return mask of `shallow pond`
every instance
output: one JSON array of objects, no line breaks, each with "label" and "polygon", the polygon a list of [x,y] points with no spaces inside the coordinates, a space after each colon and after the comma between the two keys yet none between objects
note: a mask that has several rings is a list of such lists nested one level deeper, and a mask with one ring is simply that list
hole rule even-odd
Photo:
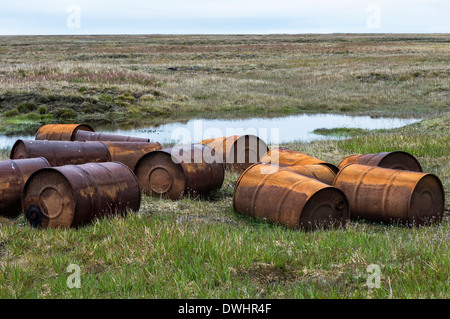
[{"label": "shallow pond", "polygon": [[[164,145],[180,143],[194,143],[209,138],[233,135],[250,134],[257,135],[269,144],[274,143],[282,143],[294,141],[300,141],[309,142],[315,140],[328,139],[337,137],[319,135],[312,132],[320,127],[330,129],[343,127],[365,129],[390,129],[400,127],[420,121],[420,119],[378,118],[367,116],[354,116],[331,114],[302,114],[284,117],[270,118],[228,119],[194,119],[184,123],[175,122],[158,126],[133,129],[118,129],[96,130],[117,134],[149,138],[153,141],[157,141]],[[0,148],[11,147],[17,139],[34,139],[34,135],[20,135],[8,136],[0,135]]]}]

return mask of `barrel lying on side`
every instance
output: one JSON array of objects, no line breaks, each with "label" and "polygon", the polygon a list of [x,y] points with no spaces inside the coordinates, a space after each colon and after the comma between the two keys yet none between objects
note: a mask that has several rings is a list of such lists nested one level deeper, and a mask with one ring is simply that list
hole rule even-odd
[{"label": "barrel lying on side", "polygon": [[442,184],[438,177],[432,174],[390,169],[357,164],[349,164],[341,169],[334,182],[334,186],[339,188],[347,195],[350,205],[352,218],[364,218],[370,220],[385,222],[404,222],[410,225],[419,225],[442,221],[444,207],[444,192]]},{"label": "barrel lying on side", "polygon": [[372,154],[362,154],[354,155],[344,158],[338,165],[339,169],[349,164],[359,164],[371,166],[376,166],[384,168],[396,169],[412,171],[418,172],[422,172],[422,168],[419,162],[415,157],[408,153],[403,151],[395,151],[391,152],[384,152]]},{"label": "barrel lying on side", "polygon": [[309,177],[313,178],[322,182],[329,185],[332,185],[336,174],[331,168],[325,165],[317,164],[313,164],[309,165],[299,165],[283,167],[283,169],[291,171]]},{"label": "barrel lying on side", "polygon": [[111,155],[111,161],[117,161],[123,163],[133,170],[140,158],[144,155],[153,151],[162,149],[161,144],[156,142],[157,143],[144,142],[146,143],[138,142],[101,142],[106,145]]},{"label": "barrel lying on side", "polygon": [[129,142],[144,142],[142,143],[150,142],[149,138],[145,138],[126,136],[108,133],[94,132],[80,130],[76,132],[76,134],[74,138],[75,141],[106,141]]},{"label": "barrel lying on side", "polygon": [[140,184],[141,188],[147,195],[154,196],[160,196],[175,200],[180,198],[184,195],[190,194],[197,195],[195,194],[203,195],[222,186],[224,178],[224,167],[219,157],[212,148],[204,145],[194,144],[154,151],[143,156],[136,165],[135,172]]},{"label": "barrel lying on side", "polygon": [[290,228],[313,229],[320,227],[327,228],[333,228],[345,225],[350,216],[349,206],[346,197],[342,191],[336,188],[309,177],[283,169],[277,166],[265,163],[259,163],[251,166],[240,176],[236,184],[233,196],[233,206],[235,211],[242,214],[278,223]]},{"label": "barrel lying on side", "polygon": [[34,140],[48,140],[69,141],[73,141],[78,131],[87,131],[94,132],[94,129],[90,126],[86,124],[49,124],[43,126],[38,130]]},{"label": "barrel lying on side", "polygon": [[269,163],[283,167],[288,166],[317,164],[324,165],[332,169],[335,174],[340,170],[334,165],[326,162],[320,159],[316,158],[310,156],[293,150],[288,148],[277,148],[269,151],[259,160],[263,162]]},{"label": "barrel lying on side", "polygon": [[57,166],[82,164],[92,162],[106,162],[111,161],[111,156],[107,146],[101,142],[77,142],[55,141],[44,141],[22,140],[17,140],[11,149],[10,158],[15,159],[42,157],[47,159],[51,166]]},{"label": "barrel lying on side", "polygon": [[30,175],[36,171],[43,168],[50,167],[49,162],[43,157],[39,158],[14,160],[6,160],[0,161],[0,215],[8,217],[15,217],[19,215],[21,211],[21,199],[23,188]]},{"label": "barrel lying on side", "polygon": [[252,135],[235,135],[227,137],[222,137],[204,140],[200,143],[209,146],[215,150],[227,167],[237,172],[243,172],[246,168],[255,163],[259,162],[260,159],[268,150],[267,144],[263,140],[256,136]]},{"label": "barrel lying on side", "polygon": [[26,218],[32,226],[46,228],[62,227],[63,228],[74,227],[86,224],[97,218],[118,214],[123,215],[129,210],[138,212],[140,205],[141,195],[138,182],[133,172],[125,164],[114,162],[106,163],[91,163],[80,165],[69,165],[58,167],[42,169],[31,175],[24,187],[22,199],[22,208]]}]

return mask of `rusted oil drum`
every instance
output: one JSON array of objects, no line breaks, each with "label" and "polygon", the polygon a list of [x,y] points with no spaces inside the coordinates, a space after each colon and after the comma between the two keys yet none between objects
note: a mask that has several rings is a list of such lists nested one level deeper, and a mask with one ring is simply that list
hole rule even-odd
[{"label": "rusted oil drum", "polygon": [[106,141],[129,142],[150,142],[149,138],[145,138],[126,136],[108,133],[96,132],[92,132],[80,130],[78,130],[74,138],[75,141]]},{"label": "rusted oil drum", "polygon": [[412,171],[418,172],[422,172],[422,168],[419,162],[415,157],[408,153],[403,151],[395,151],[391,152],[384,152],[372,154],[364,154],[354,155],[344,158],[338,165],[339,169],[349,164],[359,164],[371,166],[376,166],[384,168],[396,169]]},{"label": "rusted oil drum", "polygon": [[263,140],[256,136],[252,135],[232,135],[234,136],[216,138],[203,140],[201,144],[207,145],[214,149],[218,155],[222,158],[223,163],[225,163],[227,167],[237,172],[243,172],[246,168],[255,163],[259,162],[260,159],[268,150],[267,144]]},{"label": "rusted oil drum", "polygon": [[10,158],[16,159],[42,157],[46,158],[49,162],[51,166],[57,166],[82,164],[92,162],[106,162],[111,161],[111,156],[107,146],[101,142],[78,142],[56,141],[48,141],[40,140],[36,141],[32,140],[17,140],[11,149]]},{"label": "rusted oil drum", "polygon": [[64,228],[75,227],[87,224],[95,219],[113,215],[124,215],[130,210],[135,212],[139,210],[141,198],[141,194],[138,182],[133,172],[126,165],[116,162],[92,163],[80,165],[68,165],[60,167],[46,168],[40,170],[31,175],[24,187],[22,199],[22,208],[26,218],[32,226],[46,228],[55,228],[60,227]]},{"label": "rusted oil drum", "polygon": [[203,195],[222,186],[224,179],[224,166],[220,158],[213,149],[207,146],[198,144],[180,146],[154,151],[143,156],[136,165],[135,172],[144,193],[151,196],[160,196],[174,200],[179,199],[183,196],[188,194],[195,195]]},{"label": "rusted oil drum", "polygon": [[345,225],[350,216],[349,205],[345,195],[341,190],[309,177],[266,163],[259,163],[251,166],[240,176],[236,184],[233,196],[233,206],[235,211],[241,214],[262,219],[296,229],[334,228]]},{"label": "rusted oil drum", "polygon": [[107,147],[111,155],[111,161],[117,161],[123,163],[133,170],[140,158],[144,155],[153,151],[162,149],[161,144],[156,142],[157,143],[144,142],[146,143],[138,142],[103,142]]},{"label": "rusted oil drum", "polygon": [[69,141],[73,141],[78,131],[87,131],[94,132],[94,129],[90,126],[86,124],[49,124],[41,127],[36,133],[35,140],[48,140]]},{"label": "rusted oil drum", "polygon": [[332,185],[336,174],[331,168],[325,165],[317,164],[310,165],[299,165],[283,167],[283,169],[291,171],[309,177],[313,178],[322,182],[329,185]]},{"label": "rusted oil drum", "polygon": [[0,161],[0,216],[15,217],[19,215],[21,211],[21,199],[23,187],[31,174],[40,169],[50,167],[49,162],[44,158],[40,157],[40,158],[14,160],[6,160]]},{"label": "rusted oil drum", "polygon": [[288,148],[277,148],[269,151],[262,157],[260,161],[277,165],[283,167],[288,166],[317,164],[324,165],[332,169],[335,174],[340,170],[334,165],[326,162],[320,159],[316,158],[310,156],[293,150]]},{"label": "rusted oil drum", "polygon": [[438,177],[432,174],[390,169],[357,164],[349,164],[341,169],[337,175],[333,185],[343,191],[349,200],[352,218],[362,218],[375,221],[386,222],[400,222],[412,225],[420,225],[435,222],[439,223],[442,219],[444,207],[444,192],[442,184]]}]

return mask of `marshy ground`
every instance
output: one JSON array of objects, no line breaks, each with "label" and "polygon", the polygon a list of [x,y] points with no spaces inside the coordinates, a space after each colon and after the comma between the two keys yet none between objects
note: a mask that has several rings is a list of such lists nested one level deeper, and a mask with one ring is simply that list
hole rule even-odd
[{"label": "marshy ground", "polygon": [[[305,143],[298,141],[282,145],[336,164],[344,157],[353,154],[400,150],[409,152],[418,158],[425,172],[434,173],[442,180],[446,194],[445,216],[441,224],[419,228],[351,220],[345,229],[308,232],[291,230],[238,215],[232,210],[232,193],[238,174],[228,171],[222,188],[203,198],[188,198],[178,201],[144,197],[139,213],[122,218],[103,219],[81,229],[57,230],[37,230],[28,226],[23,216],[13,219],[0,218],[0,298],[303,298],[446,298],[450,297],[448,242],[449,238],[450,148],[450,35],[322,35],[232,36],[84,36],[62,37],[0,37],[0,133],[33,132],[43,123],[86,122],[96,125],[132,126],[147,123],[155,124],[200,116],[215,118],[231,117],[276,116],[303,113],[332,113],[423,118],[423,122],[392,130],[322,130],[321,134],[338,134],[349,138]],[[381,267],[381,288],[372,290],[367,285],[367,268],[372,263]],[[77,263],[81,270],[81,289],[69,289],[67,266]],[[7,159],[9,150],[2,149],[0,158]]]}]

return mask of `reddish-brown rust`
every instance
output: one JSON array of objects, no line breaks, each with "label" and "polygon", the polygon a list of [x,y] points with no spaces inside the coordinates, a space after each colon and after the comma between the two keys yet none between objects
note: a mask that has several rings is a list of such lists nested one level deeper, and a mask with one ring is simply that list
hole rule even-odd
[{"label": "reddish-brown rust", "polygon": [[311,229],[320,228],[333,228],[345,225],[350,216],[348,201],[342,191],[336,188],[309,177],[266,163],[259,163],[251,166],[240,176],[236,184],[233,196],[233,206],[235,211],[242,214],[281,224],[291,228]]},{"label": "reddish-brown rust", "polygon": [[40,140],[36,141],[32,140],[17,140],[11,149],[10,158],[16,159],[42,157],[46,158],[49,162],[51,166],[74,165],[92,162],[104,162],[111,161],[111,156],[107,146],[101,142],[77,142],[55,141],[48,141]]},{"label": "reddish-brown rust", "polygon": [[207,146],[198,144],[180,146],[154,151],[143,156],[136,165],[135,172],[143,192],[151,196],[160,196],[174,200],[178,199],[187,194],[196,195],[203,195],[222,186],[224,178],[224,166],[221,162],[220,158],[213,149]]},{"label": "reddish-brown rust", "polygon": [[370,220],[385,222],[402,222],[411,225],[420,225],[435,222],[439,223],[442,219],[444,207],[444,192],[442,184],[438,177],[432,174],[390,169],[357,164],[349,164],[341,169],[337,175],[333,185],[341,189],[346,195],[350,204],[352,218],[362,218]]},{"label": "reddish-brown rust", "polygon": [[304,165],[319,164],[327,166],[332,169],[335,174],[340,170],[334,165],[326,162],[320,159],[316,158],[310,156],[293,150],[288,148],[276,148],[278,149],[273,149],[267,152],[259,161],[269,163],[283,167],[287,166]]},{"label": "reddish-brown rust", "polygon": [[30,176],[23,190],[22,207],[26,218],[32,226],[44,228],[62,228],[75,227],[87,224],[98,218],[114,215],[125,215],[129,210],[138,211],[140,206],[141,194],[138,182],[134,174],[126,165],[116,162],[92,163],[80,165],[69,165],[58,167],[41,169]]},{"label": "reddish-brown rust", "polygon": [[354,155],[344,158],[338,165],[339,169],[349,164],[359,164],[371,166],[376,166],[384,168],[396,169],[412,171],[418,172],[422,172],[422,168],[419,162],[415,157],[408,153],[403,151],[395,151],[391,152],[384,152],[372,154],[364,154]]},{"label": "reddish-brown rust", "polygon": [[50,167],[50,165],[45,158],[40,157],[40,158],[13,160],[6,160],[0,161],[0,215],[8,217],[15,217],[21,213],[21,199],[23,187],[31,174],[42,168]]},{"label": "reddish-brown rust", "polygon": [[201,144],[207,145],[214,149],[218,155],[222,158],[223,163],[225,163],[227,167],[237,172],[242,172],[252,164],[259,162],[261,156],[265,154],[268,150],[267,144],[261,139],[253,135],[232,135],[234,136],[216,138],[203,140]]},{"label": "reddish-brown rust", "polygon": [[80,131],[87,131],[94,132],[94,129],[90,126],[86,124],[49,124],[43,126],[38,130],[34,140],[48,140],[69,141],[73,141],[77,132]]},{"label": "reddish-brown rust", "polygon": [[140,158],[144,155],[153,151],[162,149],[161,144],[156,142],[157,143],[144,142],[146,143],[138,142],[103,142],[107,147],[111,155],[111,161],[117,161],[123,163],[133,170]]},{"label": "reddish-brown rust", "polygon": [[79,130],[76,134],[74,140],[77,141],[105,141],[128,142],[140,142],[147,143],[151,141],[147,138],[145,138],[126,136],[108,133],[96,132],[92,132]]},{"label": "reddish-brown rust", "polygon": [[316,179],[328,185],[332,185],[336,174],[331,168],[326,165],[318,164],[312,164],[310,165],[299,165],[283,167],[283,169],[291,171],[309,177]]}]

